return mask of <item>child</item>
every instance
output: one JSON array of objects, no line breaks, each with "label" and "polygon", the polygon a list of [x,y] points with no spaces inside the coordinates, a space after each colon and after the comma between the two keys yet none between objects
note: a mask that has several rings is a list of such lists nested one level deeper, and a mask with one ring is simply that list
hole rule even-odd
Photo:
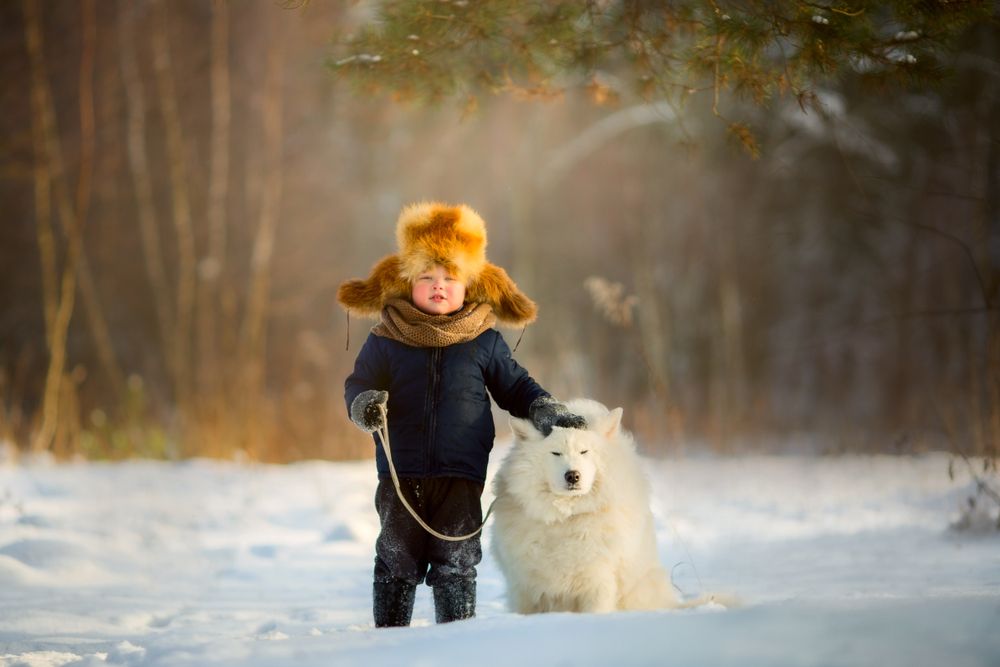
[{"label": "child", "polygon": [[[540,430],[548,434],[553,426],[584,427],[585,422],[556,401],[514,360],[504,339],[492,326],[498,321],[520,327],[534,320],[537,308],[500,268],[485,261],[486,225],[470,207],[421,202],[403,209],[397,224],[398,254],[385,257],[374,267],[368,279],[347,281],[338,289],[338,301],[351,313],[380,317],[357,357],[354,370],[345,383],[345,397],[351,420],[368,434],[383,426],[379,405],[387,408],[389,439],[402,493],[424,521],[443,534],[455,536],[473,532],[482,524],[481,496],[495,433],[489,398],[516,417],[531,419]],[[436,621],[440,623],[474,617],[476,568],[482,556],[479,535],[454,543],[433,537],[412,518],[397,497],[382,446],[376,446],[379,482],[374,503],[381,522],[374,568],[373,607],[376,627],[409,625],[417,586],[423,580],[433,588]]]}]

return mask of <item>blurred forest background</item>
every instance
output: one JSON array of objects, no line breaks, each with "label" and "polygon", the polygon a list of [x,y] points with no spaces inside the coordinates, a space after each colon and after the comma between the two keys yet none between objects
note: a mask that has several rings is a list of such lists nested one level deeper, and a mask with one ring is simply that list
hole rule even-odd
[{"label": "blurred forest background", "polygon": [[[943,79],[874,89],[849,73],[816,85],[807,105],[795,94],[752,99],[711,90],[678,99],[632,94],[616,86],[616,71],[565,79],[557,89],[513,84],[496,95],[443,94],[425,106],[338,76],[338,40],[372,19],[372,3],[178,0],[0,2],[0,196],[5,214],[0,230],[0,439],[20,449],[91,458],[237,456],[266,461],[370,456],[373,443],[349,425],[342,386],[371,322],[348,321],[335,302],[336,287],[395,249],[395,219],[402,205],[426,199],[469,203],[488,221],[490,260],[504,267],[540,308],[539,320],[525,331],[515,356],[556,397],[587,396],[625,408],[625,420],[649,452],[673,452],[703,446],[726,452],[797,445],[824,451],[920,451],[931,447],[995,457],[1000,439],[1000,32],[995,21],[977,21],[958,31]],[[805,26],[839,18],[809,3]],[[504,331],[512,347],[523,332]],[[426,47],[412,34],[413,56]]]}]

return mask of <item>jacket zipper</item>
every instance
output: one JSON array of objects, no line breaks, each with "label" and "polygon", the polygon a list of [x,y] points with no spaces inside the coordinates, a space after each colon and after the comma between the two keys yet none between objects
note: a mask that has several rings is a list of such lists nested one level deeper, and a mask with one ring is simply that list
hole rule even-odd
[{"label": "jacket zipper", "polygon": [[431,349],[430,369],[431,373],[431,380],[428,395],[428,425],[427,434],[428,442],[425,450],[426,454],[425,461],[425,474],[431,474],[435,457],[436,433],[436,415],[438,404],[438,390],[440,375],[441,348],[437,347]]}]

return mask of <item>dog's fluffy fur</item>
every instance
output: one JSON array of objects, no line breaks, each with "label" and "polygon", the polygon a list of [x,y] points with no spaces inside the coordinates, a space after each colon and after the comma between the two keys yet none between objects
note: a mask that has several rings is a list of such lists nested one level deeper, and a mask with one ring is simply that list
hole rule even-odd
[{"label": "dog's fluffy fur", "polygon": [[508,602],[517,613],[561,611],[590,612],[656,609],[677,606],[669,578],[658,558],[647,482],[640,465],[631,436],[620,428],[621,407],[611,411],[596,401],[580,399],[567,402],[568,411],[584,416],[589,424],[587,430],[556,428],[546,438],[526,420],[510,419],[516,440],[493,481],[496,498],[491,547],[508,585]]}]

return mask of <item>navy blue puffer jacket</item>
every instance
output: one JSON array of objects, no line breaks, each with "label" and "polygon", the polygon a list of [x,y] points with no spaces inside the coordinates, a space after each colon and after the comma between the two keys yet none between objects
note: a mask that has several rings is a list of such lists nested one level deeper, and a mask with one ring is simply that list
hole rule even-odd
[{"label": "navy blue puffer jacket", "polygon": [[[399,477],[460,477],[485,483],[488,458],[495,436],[489,396],[502,408],[516,417],[527,418],[530,404],[537,398],[548,395],[512,357],[510,349],[498,331],[491,328],[470,341],[442,347],[415,347],[371,333],[357,357],[354,370],[345,383],[345,396],[348,412],[356,396],[367,389],[386,390],[389,395],[387,408],[390,443],[395,466]],[[388,464],[381,445],[376,446],[378,477],[389,478]]]}]

